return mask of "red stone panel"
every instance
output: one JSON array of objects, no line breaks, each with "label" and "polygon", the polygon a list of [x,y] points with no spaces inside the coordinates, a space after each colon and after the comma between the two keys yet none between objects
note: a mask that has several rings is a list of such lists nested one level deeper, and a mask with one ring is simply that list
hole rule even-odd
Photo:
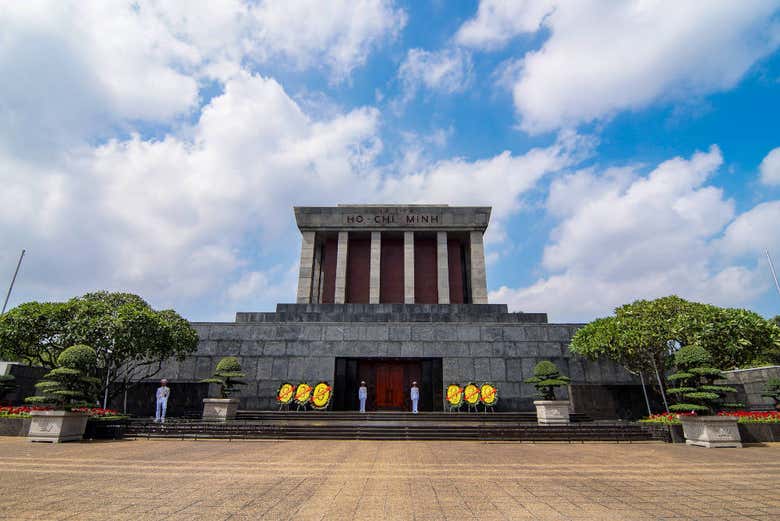
[{"label": "red stone panel", "polygon": [[371,243],[370,238],[358,237],[354,237],[350,234],[347,253],[347,268],[345,303],[369,303],[370,277],[370,247]]},{"label": "red stone panel", "polygon": [[404,248],[403,237],[390,235],[386,233],[382,233],[381,243],[380,274],[380,303],[404,303]]},{"label": "red stone panel", "polygon": [[462,244],[460,240],[456,239],[448,239],[448,263],[449,277],[450,303],[455,304],[465,303],[464,298],[464,283],[462,257]]},{"label": "red stone panel", "polygon": [[322,269],[324,273],[324,277],[322,295],[322,303],[334,303],[335,297],[335,285],[337,258],[338,239],[334,237],[326,240],[323,246],[323,250]]},{"label": "red stone panel", "polygon": [[437,255],[437,242],[435,237],[419,237],[415,234],[414,249],[414,263],[415,271],[414,275],[415,297],[415,303],[438,303]]}]

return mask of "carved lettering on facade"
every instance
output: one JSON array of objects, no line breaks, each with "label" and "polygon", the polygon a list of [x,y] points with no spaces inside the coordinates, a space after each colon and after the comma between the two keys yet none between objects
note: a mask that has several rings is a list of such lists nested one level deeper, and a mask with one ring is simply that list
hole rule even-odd
[{"label": "carved lettering on facade", "polygon": [[443,224],[439,215],[421,214],[413,214],[399,215],[387,213],[382,214],[362,215],[344,215],[344,224],[349,225],[360,225],[373,226],[377,225],[384,226],[411,225],[436,225]]}]

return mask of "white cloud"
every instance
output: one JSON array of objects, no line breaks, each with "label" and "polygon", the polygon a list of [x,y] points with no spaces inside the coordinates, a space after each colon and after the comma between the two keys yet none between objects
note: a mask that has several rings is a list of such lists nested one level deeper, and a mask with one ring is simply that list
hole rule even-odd
[{"label": "white cloud", "polygon": [[494,49],[502,46],[517,35],[524,33],[533,33],[539,30],[544,19],[548,15],[555,9],[558,2],[554,0],[523,0],[517,1],[495,0],[481,0],[476,17],[464,23],[455,36],[455,40],[461,45],[483,49]]},{"label": "white cloud", "polygon": [[363,64],[371,50],[397,36],[405,23],[406,15],[389,0],[334,1],[330,2],[273,0],[256,2],[236,0],[196,0],[185,2],[150,0],[106,2],[101,0],[60,1],[31,0],[5,3],[0,12],[0,144],[14,154],[40,158],[52,156],[85,140],[103,139],[119,129],[128,130],[138,122],[171,124],[195,112],[200,104],[199,89],[205,80],[225,81],[240,73],[246,62],[264,67],[272,60],[276,67],[324,69],[336,81],[346,78],[353,69]]},{"label": "white cloud", "polygon": [[413,172],[397,177],[387,177],[380,192],[385,200],[406,201],[413,203],[485,204],[493,207],[491,229],[520,208],[519,196],[532,188],[543,175],[561,170],[579,162],[590,153],[593,142],[590,138],[567,132],[561,134],[552,146],[532,149],[526,153],[518,156],[506,151],[487,159],[468,161],[457,158],[439,161]]},{"label": "white cloud", "polygon": [[780,147],[777,147],[767,154],[762,161],[759,168],[760,172],[760,178],[761,182],[767,185],[780,185]]},{"label": "white cloud", "polygon": [[295,295],[298,279],[297,265],[287,266],[277,266],[265,271],[249,271],[245,273],[234,283],[229,286],[226,291],[228,299],[233,306],[247,306],[241,309],[248,310],[260,309],[269,302],[285,302],[290,300],[291,295]]},{"label": "white cloud", "polygon": [[[156,305],[174,305],[193,318],[203,318],[208,309],[238,306],[259,307],[294,298],[293,287],[300,238],[293,224],[292,205],[331,204],[342,202],[438,202],[493,205],[497,229],[519,205],[519,198],[545,174],[568,166],[589,152],[590,140],[564,132],[555,144],[517,156],[507,152],[477,161],[455,159],[420,165],[419,172],[398,174],[393,166],[379,167],[376,157],[381,150],[378,110],[366,107],[317,120],[299,106],[275,80],[242,72],[226,82],[223,94],[209,101],[193,128],[155,140],[135,135],[96,146],[72,148],[66,157],[47,165],[0,153],[4,189],[0,194],[0,234],[5,244],[29,249],[16,298],[63,298],[97,288],[130,290],[142,294]],[[268,259],[278,266],[268,271]],[[2,265],[12,266],[10,256]]]},{"label": "white cloud", "polygon": [[[651,298],[670,294],[722,304],[737,305],[745,302],[766,290],[765,281],[753,270],[741,266],[726,264],[720,255],[719,236],[734,217],[734,202],[724,197],[722,190],[707,184],[707,180],[721,165],[723,160],[719,149],[713,145],[708,152],[694,154],[690,159],[674,158],[659,165],[645,176],[625,168],[599,176],[593,171],[582,171],[558,179],[552,184],[547,204],[549,213],[562,219],[552,232],[543,256],[542,267],[548,274],[527,287],[515,288],[502,287],[489,295],[492,302],[508,302],[513,309],[549,312],[554,320],[585,320],[608,313],[616,306],[641,298]],[[766,228],[754,230],[760,236],[768,232]]]},{"label": "white cloud", "polygon": [[674,2],[635,0],[616,3],[603,0],[573,2],[534,0],[519,2],[482,0],[476,17],[463,25],[456,36],[458,43],[482,49],[490,49],[502,45],[518,34],[537,32],[541,27],[549,31],[549,36],[540,49],[528,52],[511,67],[504,66],[501,76],[514,71],[513,98],[524,130],[537,133],[608,118],[619,111],[640,109],[659,101],[680,101],[732,88],[756,61],[767,55],[780,45],[780,27],[772,15],[780,5],[778,1],[756,0],[740,2]]},{"label": "white cloud", "polygon": [[729,257],[752,256],[762,256],[765,249],[780,255],[780,201],[776,200],[760,204],[742,214],[728,226],[719,245],[722,253]]},{"label": "white cloud", "polygon": [[252,13],[260,29],[260,35],[257,47],[257,55],[262,59],[280,55],[291,59],[300,67],[308,67],[313,64],[325,63],[339,79],[349,74],[353,68],[364,63],[371,49],[385,39],[397,37],[406,22],[406,12],[394,7],[392,0],[337,0],[325,2],[317,0],[271,0],[261,2]]},{"label": "white cloud", "polygon": [[431,52],[420,49],[410,49],[404,61],[399,68],[398,74],[403,84],[406,98],[411,98],[420,87],[449,94],[463,91],[473,79],[473,65],[469,53],[459,48]]},{"label": "white cloud", "polygon": [[337,199],[339,193],[350,190],[364,164],[371,161],[379,145],[376,136],[377,112],[371,108],[358,109],[329,120],[316,121],[305,115],[274,80],[244,74],[226,83],[225,92],[206,106],[191,139],[169,136],[160,141],[148,141],[135,136],[127,140],[114,140],[95,148],[83,147],[52,168],[0,155],[0,165],[6,189],[0,193],[0,234],[8,244],[26,245],[30,254],[26,262],[27,287],[32,294],[74,294],[94,287],[131,288],[160,302],[180,301],[224,289],[236,272],[242,272],[248,261],[243,250],[272,252],[294,263],[297,237],[279,235],[291,223],[291,203],[302,204]]}]

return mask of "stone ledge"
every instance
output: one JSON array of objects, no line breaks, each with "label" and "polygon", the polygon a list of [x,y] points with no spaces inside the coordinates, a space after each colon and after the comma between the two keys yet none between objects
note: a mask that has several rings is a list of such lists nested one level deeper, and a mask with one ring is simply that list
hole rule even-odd
[{"label": "stone ledge", "polygon": [[276,312],[237,312],[235,322],[240,324],[253,323],[306,322],[441,322],[445,323],[460,322],[531,324],[547,324],[547,313],[509,313],[505,304],[278,304]]}]

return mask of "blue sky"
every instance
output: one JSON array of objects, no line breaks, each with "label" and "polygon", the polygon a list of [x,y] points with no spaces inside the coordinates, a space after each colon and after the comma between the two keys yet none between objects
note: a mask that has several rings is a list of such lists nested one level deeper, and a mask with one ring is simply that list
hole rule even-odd
[{"label": "blue sky", "polygon": [[352,203],[435,203],[492,205],[494,215],[486,239],[490,300],[517,310],[548,313],[554,321],[584,321],[607,314],[623,302],[672,294],[726,306],[748,307],[768,317],[780,313],[780,298],[773,286],[763,249],[780,261],[780,1],[709,2],[561,0],[426,2],[363,0],[359,2],[269,1],[117,2],[16,2],[0,14],[0,179],[0,276],[10,280],[20,249],[29,250],[10,303],[63,299],[97,289],[138,292],[156,307],[173,307],[193,320],[230,320],[237,310],[267,310],[294,299],[299,237],[293,222],[292,205]]}]

